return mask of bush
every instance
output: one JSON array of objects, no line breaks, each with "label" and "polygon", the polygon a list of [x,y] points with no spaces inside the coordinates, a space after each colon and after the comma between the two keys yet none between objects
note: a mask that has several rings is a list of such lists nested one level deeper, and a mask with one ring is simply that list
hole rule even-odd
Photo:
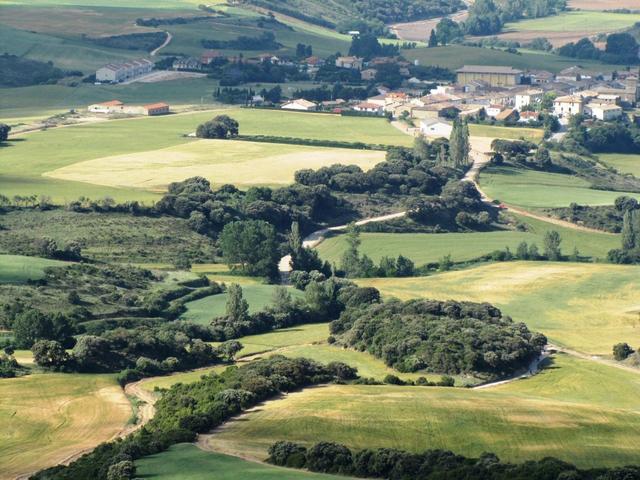
[{"label": "bush", "polygon": [[613,353],[614,359],[618,361],[622,361],[629,357],[634,351],[627,343],[619,343],[613,346]]}]

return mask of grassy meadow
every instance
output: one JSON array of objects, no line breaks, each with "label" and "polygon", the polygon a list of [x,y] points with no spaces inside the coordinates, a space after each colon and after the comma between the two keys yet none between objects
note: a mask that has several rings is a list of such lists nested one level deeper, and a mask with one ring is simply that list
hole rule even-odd
[{"label": "grassy meadow", "polygon": [[585,180],[570,175],[526,170],[505,166],[496,167],[492,166],[482,171],[480,175],[480,184],[487,195],[494,199],[498,199],[504,203],[527,208],[538,208],[565,207],[574,202],[583,205],[611,205],[618,196],[625,195],[640,198],[640,194],[592,189],[590,183]]},{"label": "grassy meadow", "polygon": [[630,14],[606,12],[588,11],[567,11],[560,14],[542,18],[529,19],[507,24],[505,26],[505,31],[530,32],[565,32],[569,31],[584,32],[586,36],[591,33],[622,30],[630,27],[640,20],[640,14]]},{"label": "grassy meadow", "polygon": [[297,480],[301,479],[322,480],[343,479],[348,477],[342,477],[283,468],[258,463],[227,455],[204,451],[192,444],[178,444],[173,446],[166,452],[146,457],[136,461],[136,476],[151,480],[209,480],[213,478],[217,480]]},{"label": "grassy meadow", "polygon": [[[227,292],[207,297],[186,304],[187,310],[181,317],[182,319],[205,325],[208,325],[214,317],[224,315],[228,296]],[[251,284],[247,285],[243,285],[243,295],[249,306],[250,312],[257,312],[272,304],[272,299],[277,286],[273,285]],[[293,288],[289,288],[291,295],[295,298],[304,295],[301,291]]]},{"label": "grassy meadow", "polygon": [[613,344],[627,342],[632,345],[640,345],[640,300],[637,293],[640,288],[640,268],[635,266],[540,262],[509,262],[491,264],[459,271],[444,273],[428,277],[418,277],[403,279],[360,279],[358,284],[376,287],[387,297],[393,296],[404,300],[419,297],[445,300],[450,299],[493,303],[516,321],[526,323],[529,328],[544,333],[551,342],[590,354],[610,356]]},{"label": "grassy meadow", "polygon": [[[517,216],[519,221],[528,225],[528,231],[524,232],[514,230],[485,232],[428,234],[424,233],[362,233],[360,251],[370,257],[377,263],[383,256],[396,257],[401,254],[411,259],[418,266],[433,262],[437,262],[446,255],[451,255],[452,260],[456,262],[468,261],[497,250],[502,250],[507,246],[514,253],[519,243],[525,240],[528,244],[536,243],[539,249],[543,248],[544,233],[552,229],[558,231],[562,238],[562,249],[565,254],[571,254],[576,247],[581,255],[596,258],[605,258],[609,250],[620,247],[620,237],[616,235],[592,233],[558,226],[540,220]],[[336,235],[325,240],[316,247],[322,258],[331,262],[339,263],[347,246],[344,235]]]},{"label": "grassy meadow", "polygon": [[640,177],[640,155],[628,154],[600,154],[599,158],[602,163],[615,168],[620,172],[624,174],[631,174],[637,177]]},{"label": "grassy meadow", "polygon": [[[194,146],[198,141],[184,136],[194,131],[199,124],[221,113],[228,114],[239,121],[241,133],[346,141],[356,141],[394,145],[411,145],[412,139],[381,119],[237,108],[166,116],[109,121],[29,133],[14,137],[2,150],[3,170],[0,174],[0,189],[6,196],[33,194],[50,196],[57,201],[72,200],[82,196],[94,198],[110,196],[118,200],[137,200],[149,202],[159,198],[158,194],[137,188],[119,188],[54,178],[44,175],[65,167],[91,160],[136,154],[144,156],[150,152],[173,147],[172,152],[201,161],[205,154],[202,147]],[[230,144],[224,148],[234,150],[224,155],[231,162],[245,151],[257,158],[266,152],[273,157],[276,147],[262,144],[258,146],[249,142]],[[341,161],[350,162],[362,152],[337,150],[335,159],[328,154],[320,154],[316,161],[326,162]],[[326,152],[325,148],[306,150],[299,147],[281,146],[282,151]],[[290,172],[296,168],[285,158],[280,160],[288,165],[284,178],[290,178]],[[299,168],[306,167],[305,161],[300,159]],[[258,176],[264,178],[265,164]],[[191,169],[185,177],[198,173]],[[216,171],[213,180],[222,177]],[[376,163],[370,157],[366,164]],[[186,149],[184,153],[180,152],[180,146]],[[275,177],[270,173],[270,183]],[[150,167],[154,172],[157,164]],[[181,162],[171,158],[171,162]],[[200,143],[205,147],[209,143]]]},{"label": "grassy meadow", "polygon": [[543,138],[544,134],[543,130],[536,128],[506,127],[489,125],[469,124],[470,136],[476,136],[494,138],[499,138],[511,140],[524,139],[535,143],[540,142]]},{"label": "grassy meadow", "polygon": [[29,257],[17,255],[4,255],[0,254],[0,284],[5,283],[25,283],[30,280],[38,280],[44,277],[44,268],[54,266],[64,266],[65,262],[35,257]]},{"label": "grassy meadow", "polygon": [[640,392],[640,375],[560,354],[553,357],[547,369],[537,376],[494,388],[479,390],[430,387],[364,386],[335,385],[312,388],[289,394],[283,399],[269,402],[242,417],[240,421],[231,421],[207,439],[211,448],[222,452],[250,454],[256,458],[264,458],[267,446],[282,438],[309,444],[324,440],[341,442],[354,448],[383,447],[420,451],[431,448],[449,449],[464,455],[477,456],[486,451],[493,451],[504,461],[517,461],[554,456],[584,467],[623,465],[636,461],[640,448],[637,434],[640,424],[635,400]]},{"label": "grassy meadow", "polygon": [[0,423],[3,427],[0,431],[0,478],[10,478],[54,465],[79,450],[91,448],[115,435],[127,422],[131,414],[131,406],[112,375],[53,374],[34,374],[12,379],[1,379],[0,384]]}]

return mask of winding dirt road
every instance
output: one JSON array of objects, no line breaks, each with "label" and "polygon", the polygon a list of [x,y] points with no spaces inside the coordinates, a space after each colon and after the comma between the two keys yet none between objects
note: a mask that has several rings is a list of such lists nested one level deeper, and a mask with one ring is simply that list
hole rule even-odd
[{"label": "winding dirt road", "polygon": [[150,52],[150,56],[156,56],[159,51],[165,47],[172,41],[173,37],[171,33],[167,31],[164,32],[167,36],[163,44],[158,47],[152,51]]}]

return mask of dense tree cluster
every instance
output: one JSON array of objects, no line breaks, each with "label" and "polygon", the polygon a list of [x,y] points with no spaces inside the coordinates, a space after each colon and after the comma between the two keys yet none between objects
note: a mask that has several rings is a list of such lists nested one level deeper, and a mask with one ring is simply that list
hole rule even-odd
[{"label": "dense tree cluster", "polygon": [[269,462],[279,466],[294,468],[305,468],[314,472],[344,475],[363,478],[432,480],[451,479],[500,480],[524,479],[533,480],[612,480],[617,479],[640,480],[640,467],[632,466],[607,469],[579,470],[576,466],[551,457],[519,464],[503,463],[494,453],[484,453],[478,458],[469,458],[444,450],[429,450],[419,453],[386,448],[353,451],[344,445],[330,442],[319,442],[309,448],[289,441],[278,441],[269,448]]},{"label": "dense tree cluster", "polygon": [[640,59],[639,55],[640,45],[634,36],[626,32],[620,33],[613,33],[607,36],[606,44],[604,50],[599,49],[589,38],[583,38],[576,42],[570,42],[558,48],[557,53],[563,56],[581,59],[586,59],[599,60],[606,63],[627,65],[640,63]]},{"label": "dense tree cluster", "polygon": [[98,480],[110,480],[107,473],[123,462],[130,462],[147,455],[158,453],[177,443],[193,441],[198,433],[207,432],[243,410],[280,393],[293,391],[306,386],[329,382],[350,380],[356,377],[356,370],[336,361],[325,366],[304,358],[291,359],[280,356],[273,356],[268,359],[259,360],[237,367],[230,367],[220,374],[210,373],[197,382],[187,384],[177,383],[165,392],[156,404],[156,415],[144,428],[122,440],[103,444],[67,466],[57,466],[40,472],[31,478],[38,480],[75,480],[83,478]]},{"label": "dense tree cluster", "polygon": [[0,143],[6,141],[11,130],[11,126],[8,125],[3,123],[0,123]]},{"label": "dense tree cluster", "polygon": [[421,300],[402,302],[396,300],[378,304],[372,304],[365,308],[346,309],[339,318],[330,324],[331,333],[340,344],[363,351],[367,351],[399,371],[410,372],[421,370],[453,374],[477,374],[492,378],[509,374],[524,368],[539,354],[546,343],[546,339],[542,334],[530,332],[524,323],[515,323],[491,305],[465,302]]},{"label": "dense tree cluster", "polygon": [[546,210],[546,212],[553,216],[570,222],[588,226],[588,227],[613,233],[621,233],[623,226],[623,218],[625,211],[625,200],[635,201],[627,196],[617,198],[614,205],[592,206],[573,203],[568,207],[555,208]]},{"label": "dense tree cluster", "polygon": [[212,49],[252,50],[278,50],[282,45],[277,42],[274,32],[264,32],[259,36],[255,37],[243,36],[239,36],[235,39],[231,40],[224,40],[204,39],[200,41],[203,48]]},{"label": "dense tree cluster", "polygon": [[70,75],[82,75],[81,72],[66,72],[54,66],[52,62],[42,62],[4,53],[0,55],[0,86],[5,87],[20,87],[32,85],[47,84],[54,84],[63,77]]},{"label": "dense tree cluster", "polygon": [[622,242],[621,249],[617,249],[611,250],[608,254],[609,260],[615,263],[640,263],[640,204],[634,198],[626,197],[619,197],[616,201],[615,207],[623,214],[623,222],[621,231],[622,235]]},{"label": "dense tree cluster", "polygon": [[511,0],[505,1],[483,0],[478,0],[471,5],[469,16],[464,24],[465,32],[471,35],[492,35],[500,32],[504,24],[508,22],[525,18],[538,18],[556,14],[566,9],[567,4],[566,0]]},{"label": "dense tree cluster", "polygon": [[225,139],[235,137],[239,134],[239,123],[232,118],[226,115],[218,115],[211,120],[199,125],[196,131],[197,138],[214,139]]},{"label": "dense tree cluster", "polygon": [[168,36],[165,32],[146,32],[142,33],[135,33],[112,36],[108,36],[91,38],[92,42],[105,47],[111,48],[133,50],[141,50],[150,52],[163,44]]},{"label": "dense tree cluster", "polygon": [[230,62],[226,60],[221,60],[212,63],[209,69],[208,77],[219,80],[219,84],[224,87],[235,86],[253,82],[258,83],[283,83],[287,81],[302,81],[310,79],[305,72],[300,72],[296,66],[273,64],[267,61],[258,63],[236,62]]},{"label": "dense tree cluster", "polygon": [[369,60],[374,57],[393,57],[399,54],[399,46],[392,44],[380,44],[376,35],[368,33],[363,33],[353,37],[349,52],[350,55]]}]

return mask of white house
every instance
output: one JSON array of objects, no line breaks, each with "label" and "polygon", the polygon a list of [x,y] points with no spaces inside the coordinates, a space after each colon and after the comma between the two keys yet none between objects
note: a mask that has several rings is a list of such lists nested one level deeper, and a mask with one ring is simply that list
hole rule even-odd
[{"label": "white house", "polygon": [[444,121],[437,119],[431,118],[427,118],[420,121],[420,132],[424,135],[428,136],[447,137],[447,138],[451,135],[452,129],[452,125]]},{"label": "white house", "polygon": [[494,118],[502,112],[505,108],[503,105],[496,104],[492,104],[485,107],[485,111],[487,115],[488,116]]},{"label": "white house", "polygon": [[305,99],[297,99],[284,104],[280,107],[283,109],[291,110],[308,111],[317,110],[317,104],[313,102],[309,101]]},{"label": "white house", "polygon": [[117,83],[134,78],[150,73],[154,67],[154,63],[146,59],[139,59],[137,60],[131,60],[127,62],[107,64],[96,71],[96,81],[103,82]]},{"label": "white house", "polygon": [[574,115],[583,113],[584,107],[584,99],[579,96],[564,96],[554,99],[554,114],[560,118],[573,116]]},{"label": "white house", "polygon": [[335,63],[336,67],[361,70],[363,66],[363,58],[358,58],[354,56],[342,56],[336,58]]},{"label": "white house", "polygon": [[514,105],[517,110],[521,110],[525,107],[532,105],[539,104],[542,100],[545,93],[541,90],[529,90],[515,95],[515,101]]},{"label": "white house", "polygon": [[361,112],[373,113],[378,115],[382,115],[385,109],[380,105],[375,103],[365,102],[361,102],[353,107],[353,110]]},{"label": "white house", "polygon": [[597,119],[605,121],[612,120],[621,117],[623,114],[623,109],[619,106],[614,104],[598,103],[590,103],[585,106],[585,113]]}]

